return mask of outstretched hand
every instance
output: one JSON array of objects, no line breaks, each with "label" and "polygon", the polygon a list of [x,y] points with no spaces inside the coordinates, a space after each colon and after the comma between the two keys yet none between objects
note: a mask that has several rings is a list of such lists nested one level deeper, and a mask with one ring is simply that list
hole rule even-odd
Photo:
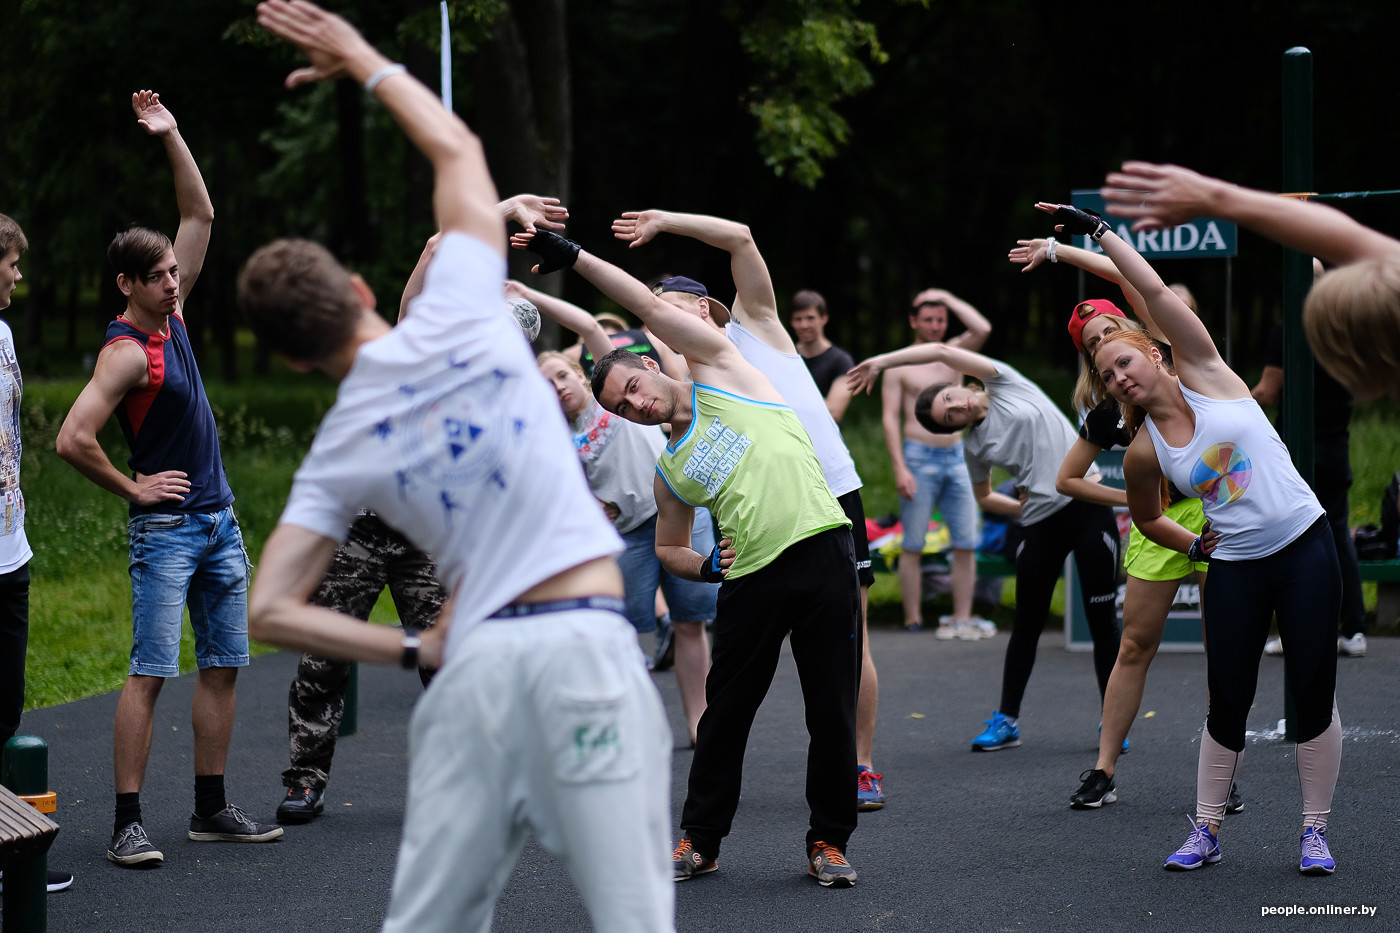
[{"label": "outstretched hand", "polygon": [[1083,209],[1070,205],[1042,202],[1036,202],[1035,208],[1043,212],[1050,213],[1055,224],[1054,230],[1076,236],[1089,236],[1096,241],[1109,228],[1097,212]]},{"label": "outstretched hand", "polygon": [[1224,183],[1179,166],[1129,161],[1123,163],[1122,170],[1108,174],[1101,192],[1106,202],[1106,210],[1117,216],[1134,219],[1133,231],[1157,229],[1183,224],[1198,216],[1211,213],[1211,202],[1216,189]]},{"label": "outstretched hand", "polygon": [[629,248],[640,246],[648,242],[661,232],[661,222],[664,212],[655,210],[649,210],[640,212],[626,212],[611,225],[615,238],[629,242]]},{"label": "outstretched hand", "polygon": [[547,274],[566,268],[572,268],[576,261],[581,248],[579,244],[569,239],[547,230],[541,230],[534,232],[524,232],[513,234],[510,238],[510,248],[531,251],[540,257],[541,261],[530,269],[533,274]]},{"label": "outstretched hand", "polygon": [[1018,247],[1008,251],[1008,261],[1021,264],[1023,273],[1031,271],[1043,263],[1048,257],[1048,240],[1040,238],[1025,240],[1017,240]]},{"label": "outstretched hand", "polygon": [[260,25],[298,47],[311,62],[311,66],[293,70],[285,80],[286,87],[293,88],[303,83],[335,79],[345,75],[352,60],[366,55],[383,58],[346,20],[305,0],[266,0],[258,5],[258,20]]},{"label": "outstretched hand", "polygon": [[867,395],[871,392],[884,368],[881,357],[877,356],[866,359],[849,370],[846,375],[846,384],[849,390],[854,394],[864,391]]},{"label": "outstretched hand", "polygon": [[569,215],[567,208],[556,198],[547,198],[531,194],[520,194],[506,200],[506,219],[514,220],[527,231],[533,233],[539,227],[550,230],[563,230]]},{"label": "outstretched hand", "polygon": [[158,93],[150,90],[142,90],[132,94],[132,106],[138,120],[138,124],[150,135],[161,136],[177,129],[177,121],[171,112],[163,106]]}]

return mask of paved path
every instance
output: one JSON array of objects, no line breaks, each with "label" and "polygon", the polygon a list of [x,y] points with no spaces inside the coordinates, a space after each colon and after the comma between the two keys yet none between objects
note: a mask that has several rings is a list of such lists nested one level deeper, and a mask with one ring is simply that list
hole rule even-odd
[{"label": "paved path", "polygon": [[[1293,748],[1271,732],[1281,713],[1282,663],[1266,657],[1241,780],[1247,810],[1224,824],[1221,863],[1193,873],[1166,873],[1160,863],[1187,834],[1205,692],[1201,655],[1162,654],[1153,667],[1140,717],[1119,770],[1120,801],[1099,811],[1071,812],[1067,799],[1095,757],[1098,700],[1088,655],[1063,651],[1059,635],[1046,635],[1023,708],[1021,748],[972,755],[968,743],[997,701],[1006,636],[968,644],[883,628],[871,633],[883,687],[875,766],[885,774],[890,803],[884,810],[863,815],[848,852],[861,880],[849,891],[821,889],[805,877],[803,775],[806,741],[795,669],[786,658],[752,732],[742,804],[716,873],[678,887],[678,928],[729,933],[789,930],[975,930],[1006,931],[1320,929],[1400,930],[1400,640],[1373,638],[1368,658],[1339,660],[1339,699],[1346,740],[1330,838],[1340,868],[1332,878],[1305,878],[1297,874],[1299,798]],[[115,693],[27,714],[24,730],[45,736],[51,746],[51,785],[59,794],[61,831],[50,861],[77,874],[75,887],[50,898],[50,931],[372,931],[382,922],[395,860],[404,791],[404,724],[419,690],[413,674],[367,666],[361,669],[360,733],[341,744],[322,818],[266,845],[191,843],[184,838],[192,795],[189,707],[193,677],[170,682],[161,698],[143,807],[151,837],[167,856],[163,867],[150,871],[119,870],[104,859],[112,815],[110,745]],[[239,711],[228,775],[229,798],[260,819],[271,820],[286,759],[285,702],[295,658],[286,652],[259,659],[240,678]],[[496,931],[587,930],[587,916],[558,864],[529,845],[496,912]],[[1261,918],[1261,906],[1376,906],[1376,918]],[[676,752],[672,809],[678,815],[691,754]],[[656,678],[675,725],[681,725],[673,673]]]}]

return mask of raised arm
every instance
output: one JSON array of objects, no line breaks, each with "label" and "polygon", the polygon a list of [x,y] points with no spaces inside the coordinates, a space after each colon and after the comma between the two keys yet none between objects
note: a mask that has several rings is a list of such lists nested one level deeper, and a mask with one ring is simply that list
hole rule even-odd
[{"label": "raised arm", "polygon": [[504,220],[516,222],[527,231],[534,232],[539,227],[552,230],[563,230],[569,216],[568,211],[557,198],[547,198],[530,194],[518,194],[500,202],[498,207]]},{"label": "raised arm", "polygon": [[184,302],[199,276],[209,243],[214,215],[213,205],[195,160],[179,132],[177,122],[172,113],[161,103],[159,94],[148,89],[132,94],[132,108],[142,129],[161,140],[171,165],[180,222],[173,246],[179,273],[182,312]]},{"label": "raised arm", "polygon": [[979,353],[945,343],[934,342],[917,344],[868,358],[855,366],[847,374],[847,380],[852,392],[864,391],[868,394],[882,371],[893,367],[933,362],[940,362],[963,374],[983,379],[997,375],[999,371],[996,361]]},{"label": "raised arm", "polygon": [[580,336],[595,360],[600,359],[612,351],[613,345],[607,334],[596,320],[583,309],[566,301],[529,287],[515,280],[508,280],[505,287],[506,294],[521,297],[535,304],[539,311],[566,329]]},{"label": "raised arm", "polygon": [[1133,231],[1174,226],[1201,215],[1232,221],[1290,248],[1335,265],[1400,255],[1400,242],[1367,227],[1332,207],[1233,185],[1178,166],[1135,161],[1124,162],[1121,171],[1108,174],[1102,191],[1108,212],[1134,221]]},{"label": "raised arm", "polygon": [[[1067,264],[1083,270],[1118,286],[1129,304],[1154,339],[1164,340],[1141,295],[1123,276],[1107,256],[1063,243],[1056,242],[1054,261]],[[1042,238],[1017,241],[1017,247],[1009,251],[1008,260],[1022,265],[1022,272],[1029,272],[1038,267],[1050,256],[1050,240]]]},{"label": "raised arm", "polygon": [[1158,327],[1172,345],[1174,367],[1184,383],[1195,390],[1212,397],[1234,398],[1248,395],[1248,387],[1224,362],[1204,324],[1164,282],[1148,262],[1130,245],[1116,235],[1107,224],[1077,208],[1040,202],[1037,209],[1054,215],[1058,230],[1076,235],[1091,235],[1131,285],[1138,290]]},{"label": "raised arm", "polygon": [[433,165],[435,182],[433,202],[438,229],[444,232],[461,232],[478,238],[504,256],[505,238],[496,189],[489,173],[480,141],[455,115],[445,110],[436,95],[404,70],[403,66],[392,64],[343,19],[303,0],[266,0],[258,5],[258,23],[296,46],[310,59],[310,66],[291,71],[286,80],[287,87],[347,76],[362,84],[381,101],[413,143]]},{"label": "raised arm", "polygon": [[955,346],[971,351],[979,351],[992,332],[992,323],[973,306],[945,289],[926,289],[914,298],[914,308],[928,303],[943,304],[959,319],[966,329],[965,332],[946,342],[949,346]]},{"label": "raised arm", "polygon": [[625,212],[613,225],[614,236],[629,243],[629,248],[644,245],[660,232],[689,237],[730,253],[731,273],[737,294],[734,309],[735,319],[760,336],[764,341],[782,352],[795,352],[791,339],[778,317],[776,297],[768,269],[748,227],[741,223],[712,216],[650,210],[639,212]]}]

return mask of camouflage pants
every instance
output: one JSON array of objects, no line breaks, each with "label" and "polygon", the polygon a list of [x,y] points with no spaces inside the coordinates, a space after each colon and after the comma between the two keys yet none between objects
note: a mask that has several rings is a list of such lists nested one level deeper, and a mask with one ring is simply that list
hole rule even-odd
[{"label": "camouflage pants", "polygon": [[[386,585],[401,619],[409,627],[424,629],[433,625],[445,599],[431,559],[371,513],[357,518],[310,601],[366,620]],[[325,789],[344,710],[351,663],[304,653],[289,692],[290,768],[283,772],[283,786]],[[430,675],[420,670],[425,687]]]}]

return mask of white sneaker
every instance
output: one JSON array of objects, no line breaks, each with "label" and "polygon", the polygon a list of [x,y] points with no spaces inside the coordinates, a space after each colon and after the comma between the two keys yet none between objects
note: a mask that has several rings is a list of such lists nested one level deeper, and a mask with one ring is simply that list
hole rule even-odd
[{"label": "white sneaker", "polygon": [[1350,638],[1338,637],[1338,655],[1348,657],[1364,657],[1367,650],[1367,642],[1364,633],[1358,633]]},{"label": "white sneaker", "polygon": [[1264,648],[1264,654],[1272,656],[1281,656],[1284,654],[1283,645],[1281,638],[1276,636],[1268,640]]},{"label": "white sneaker", "polygon": [[962,640],[980,640],[983,636],[982,630],[978,626],[975,620],[962,620],[956,623],[956,637]]},{"label": "white sneaker", "polygon": [[941,622],[935,632],[935,638],[942,640],[951,640],[958,636],[957,627],[953,622]]},{"label": "white sneaker", "polygon": [[997,633],[997,628],[995,623],[985,619],[977,618],[973,620],[982,634],[982,638],[989,638],[994,637]]}]

